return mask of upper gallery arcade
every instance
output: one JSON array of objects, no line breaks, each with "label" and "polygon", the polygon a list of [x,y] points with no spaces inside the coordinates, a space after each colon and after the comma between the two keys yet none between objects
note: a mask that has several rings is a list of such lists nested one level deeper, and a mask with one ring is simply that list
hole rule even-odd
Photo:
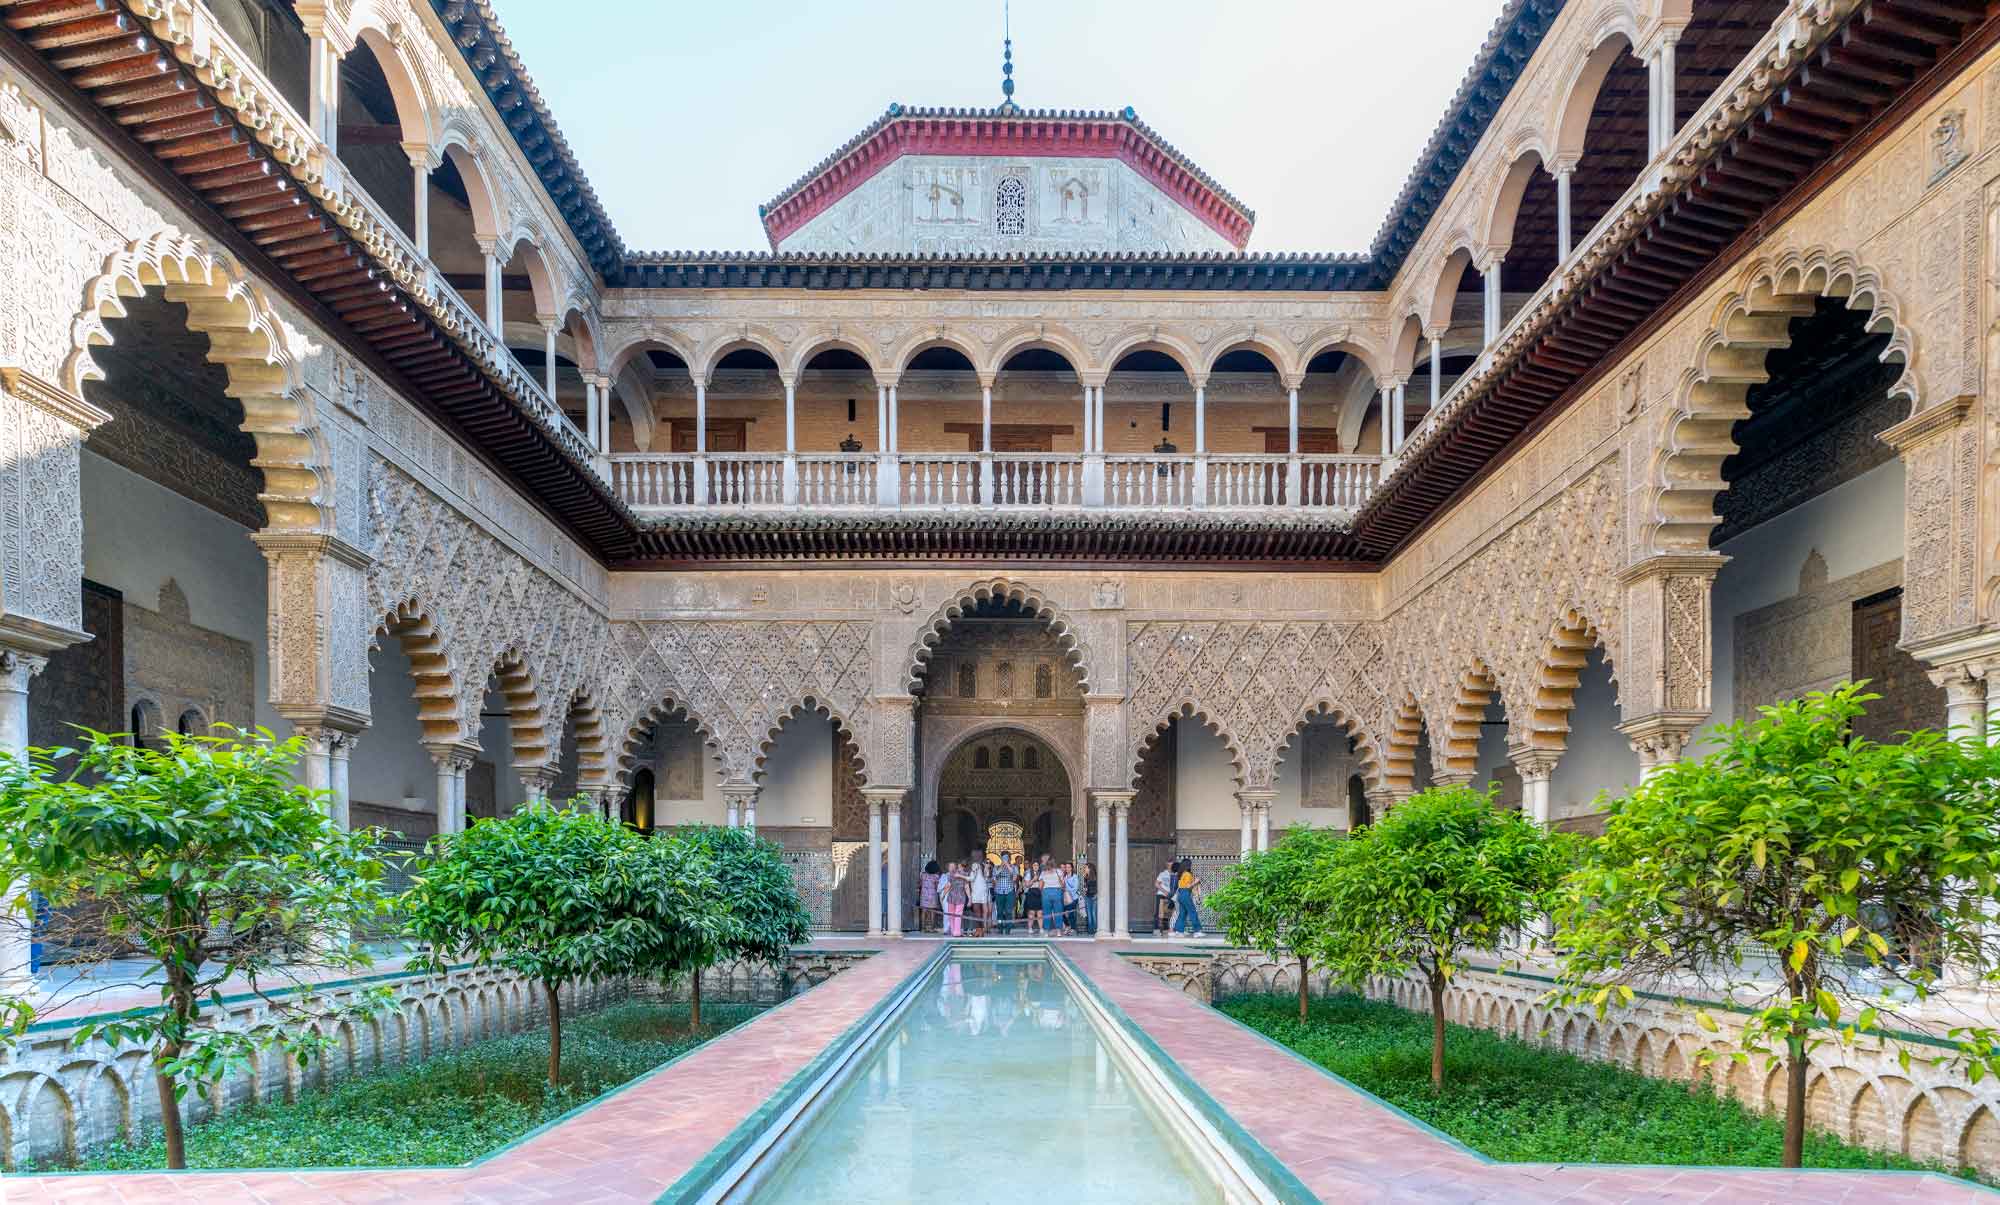
[{"label": "upper gallery arcade", "polygon": [[[2000,22],[1976,0],[1510,0],[1369,247],[1353,254],[1248,252],[1253,213],[1130,110],[894,108],[763,207],[771,251],[649,254],[625,247],[491,6],[474,0],[13,0],[0,10],[0,651],[0,741],[53,740],[68,722],[133,733],[249,721],[310,736],[309,773],[348,818],[423,836],[544,791],[590,796],[644,824],[752,821],[784,842],[826,925],[902,926],[913,866],[995,831],[1100,861],[1121,899],[1171,855],[1229,860],[1285,823],[1355,824],[1426,781],[1500,781],[1505,798],[1550,823],[1589,825],[1595,795],[1679,754],[1706,724],[1849,675],[1883,683],[1885,731],[1983,716],[2000,618],[2000,405],[1988,397],[2000,132]],[[889,849],[890,878],[849,873]]]}]

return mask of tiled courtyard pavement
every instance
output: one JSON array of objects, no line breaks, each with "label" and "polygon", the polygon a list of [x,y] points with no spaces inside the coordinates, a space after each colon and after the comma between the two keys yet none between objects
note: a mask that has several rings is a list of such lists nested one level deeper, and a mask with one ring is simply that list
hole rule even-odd
[{"label": "tiled courtyard pavement", "polygon": [[[1063,951],[1184,1070],[1323,1200],[1331,1202],[1867,1202],[1871,1205],[1994,1199],[1969,1186],[1945,1178],[1889,1174],[1491,1164],[1374,1102],[1117,957],[1115,946],[1077,941],[1060,943]],[[206,1173],[7,1177],[0,1187],[3,1202],[332,1202],[626,1202],[654,1200],[748,1115],[937,948],[930,941],[881,942],[883,953],[707,1045],[668,1071],[471,1169]]]}]

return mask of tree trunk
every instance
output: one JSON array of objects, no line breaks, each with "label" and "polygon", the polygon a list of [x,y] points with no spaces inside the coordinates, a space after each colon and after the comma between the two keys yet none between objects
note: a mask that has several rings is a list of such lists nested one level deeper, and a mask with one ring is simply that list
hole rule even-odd
[{"label": "tree trunk", "polygon": [[559,987],[556,983],[544,981],[548,1007],[549,1041],[548,1082],[552,1089],[559,1086],[561,1059],[561,1008],[559,994]]},{"label": "tree trunk", "polygon": [[1300,1021],[1305,1022],[1309,1019],[1308,989],[1308,958],[1304,956],[1298,957],[1299,967],[1298,1001]]},{"label": "tree trunk", "polygon": [[160,1102],[162,1133],[166,1148],[167,1168],[180,1171],[186,1168],[185,1142],[180,1103],[173,1078],[159,1068],[163,1061],[177,1057],[181,1046],[176,1042],[162,1042],[154,1053],[155,1065],[154,1079]]},{"label": "tree trunk", "polygon": [[1796,1024],[1788,1037],[1786,1107],[1782,1166],[1789,1168],[1802,1168],[1806,1112],[1807,1079],[1809,1066],[1805,1043],[1805,1029]]},{"label": "tree trunk", "polygon": [[1431,1078],[1434,1093],[1441,1094],[1444,1088],[1445,1076],[1445,1052],[1446,1028],[1444,999],[1445,991],[1445,978],[1440,974],[1432,974],[1429,979],[1432,1015],[1432,1061]]},{"label": "tree trunk", "polygon": [[698,1029],[701,1025],[701,968],[695,968],[692,978],[691,1003],[691,1028]]}]

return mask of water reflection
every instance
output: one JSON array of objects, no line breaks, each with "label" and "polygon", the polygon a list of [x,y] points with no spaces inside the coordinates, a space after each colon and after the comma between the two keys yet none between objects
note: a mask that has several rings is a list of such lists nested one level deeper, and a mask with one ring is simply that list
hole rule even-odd
[{"label": "water reflection", "polygon": [[954,1204],[1060,1199],[1064,1204],[1135,1201],[1216,1202],[1222,1198],[1132,1085],[1052,966],[1038,960],[948,962],[916,999],[891,1033],[800,1140],[755,1199],[775,1202],[948,1199]]}]

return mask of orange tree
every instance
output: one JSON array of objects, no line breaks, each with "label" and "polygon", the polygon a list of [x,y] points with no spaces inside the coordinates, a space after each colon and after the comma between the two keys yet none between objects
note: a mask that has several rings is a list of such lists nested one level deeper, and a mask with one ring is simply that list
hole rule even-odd
[{"label": "orange tree", "polygon": [[[1725,1001],[1747,1016],[1732,1038],[1734,1060],[1781,1055],[1788,1069],[1784,1164],[1798,1167],[1802,1156],[1809,1052],[1821,1041],[1849,1041],[1893,1014],[1896,988],[1922,999],[1949,966],[1983,975],[1994,965],[1989,911],[2000,867],[2000,751],[1974,735],[1958,741],[1927,731],[1888,745],[1852,736],[1852,722],[1876,696],[1846,684],[1761,710],[1759,719],[1719,727],[1720,748],[1705,758],[1676,762],[1609,806],[1605,829],[1573,874],[1559,916],[1558,946],[1566,950],[1557,999],[1602,1010],[1633,1000],[1635,985]],[[1971,1026],[1951,1031],[1975,1081],[1993,1069],[1994,1031]],[[1694,1018],[1706,1031],[1722,1032],[1712,1014],[1697,1005]]]},{"label": "orange tree", "polygon": [[[5,921],[37,928],[36,936],[64,950],[60,962],[73,970],[135,950],[158,965],[146,978],[159,984],[160,1007],[128,1011],[78,1027],[76,1042],[136,1043],[150,1048],[169,1168],[186,1167],[180,1100],[192,1087],[216,1081],[260,1049],[281,1048],[303,1063],[325,1052],[333,1025],[304,1025],[305,1020],[372,1013],[388,1004],[385,990],[345,994],[340,1004],[318,997],[312,985],[330,972],[366,968],[371,958],[352,938],[389,912],[374,830],[343,832],[329,819],[320,795],[297,784],[293,772],[303,744],[262,732],[208,736],[162,733],[159,745],[139,748],[116,736],[86,731],[84,749],[28,749],[23,757],[0,755],[0,883],[17,884]],[[212,1023],[225,986],[239,984],[265,998],[269,1023],[246,1029]],[[17,1023],[98,990],[86,974],[54,995],[12,1001]]]},{"label": "orange tree", "polygon": [[1347,837],[1337,830],[1301,825],[1290,830],[1272,848],[1245,857],[1222,886],[1208,895],[1207,904],[1219,914],[1225,936],[1234,944],[1250,946],[1274,958],[1295,960],[1298,967],[1298,1004],[1300,1020],[1307,1020],[1310,961],[1329,921],[1331,912],[1315,887],[1328,874],[1334,854]]},{"label": "orange tree", "polygon": [[437,839],[434,855],[401,898],[408,932],[426,947],[409,965],[415,971],[443,972],[456,958],[504,966],[541,985],[545,996],[549,1037],[548,1079],[557,1086],[561,1069],[561,988],[580,981],[621,976],[656,977],[686,965],[704,949],[735,934],[737,927],[721,897],[712,859],[696,845],[668,842],[650,849],[648,840],[619,822],[535,800],[504,819],[482,821],[466,831]]},{"label": "orange tree", "polygon": [[1393,808],[1377,823],[1360,828],[1331,851],[1327,871],[1309,887],[1314,902],[1326,909],[1326,920],[1308,944],[1337,978],[1360,990],[1374,976],[1403,976],[1415,970],[1428,987],[1433,1017],[1432,1082],[1435,1091],[1443,1090],[1445,1041],[1444,994],[1449,982],[1477,952],[1497,949],[1506,937],[1545,917],[1569,860],[1570,840],[1547,832],[1517,813],[1496,811],[1490,793],[1448,785],[1425,790]]}]

